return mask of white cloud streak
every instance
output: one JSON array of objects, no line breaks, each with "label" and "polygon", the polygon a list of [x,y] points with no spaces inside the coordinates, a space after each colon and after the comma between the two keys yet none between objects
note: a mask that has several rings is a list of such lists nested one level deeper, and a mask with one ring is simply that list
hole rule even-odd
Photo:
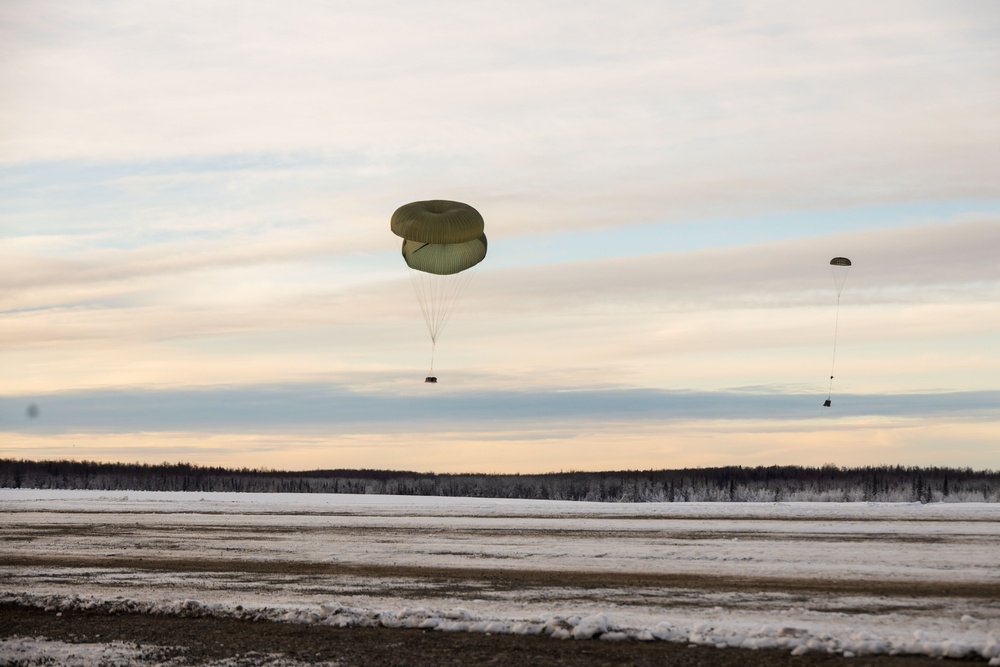
[{"label": "white cloud streak", "polygon": [[[855,261],[842,304],[844,346],[838,380],[847,395],[995,390],[998,271],[1000,174],[1000,11],[994,2],[845,2],[823,7],[788,1],[712,4],[636,2],[625,12],[612,2],[399,3],[142,2],[41,0],[0,5],[0,391],[8,395],[115,386],[194,387],[312,381],[345,382],[363,392],[414,392],[407,382],[422,373],[429,348],[387,218],[406,201],[438,197],[468,201],[485,213],[491,249],[437,353],[460,391],[584,388],[713,392],[736,386],[810,396],[826,373],[834,303],[828,258],[844,254]],[[825,226],[831,212],[870,211],[873,219]],[[524,424],[522,433],[537,446],[550,425]],[[638,428],[627,440],[646,452],[651,434]],[[769,449],[748,426],[742,433],[763,452]],[[442,424],[460,440],[468,425]],[[579,433],[554,439],[570,448]],[[680,237],[702,229],[698,244]]]},{"label": "white cloud streak", "polygon": [[764,208],[776,197],[796,205],[881,201],[919,188],[925,196],[996,196],[997,100],[997,11],[986,2],[959,5],[846,3],[826,10],[782,2],[705,11],[658,3],[638,4],[626,15],[610,3],[514,7],[440,2],[417,9],[400,2],[360,10],[340,5],[192,4],[180,10],[175,3],[53,3],[8,6],[3,87],[11,101],[0,114],[3,153],[8,160],[111,159],[223,154],[349,151],[378,156],[421,155],[421,161],[395,175],[399,184],[430,169],[467,188],[478,181],[477,196],[501,192],[508,201],[550,199],[587,203],[552,225],[580,225],[583,210],[599,225],[630,202],[647,202],[632,219]]}]

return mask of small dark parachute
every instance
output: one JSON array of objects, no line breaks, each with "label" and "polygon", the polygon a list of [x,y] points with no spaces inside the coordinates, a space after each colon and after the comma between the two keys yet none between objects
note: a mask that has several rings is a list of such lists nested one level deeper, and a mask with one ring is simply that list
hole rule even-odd
[{"label": "small dark parachute", "polygon": [[837,337],[839,326],[839,307],[841,294],[847,278],[850,268],[852,264],[851,260],[845,257],[835,257],[830,260],[831,271],[833,275],[837,298],[837,302],[835,320],[835,326],[829,391],[827,399],[823,403],[824,407],[831,407],[832,388],[834,377],[833,373],[835,365],[837,344]]},{"label": "small dark parachute", "polygon": [[847,278],[848,273],[852,263],[850,259],[843,257],[836,257],[830,260],[831,270],[833,277],[838,298],[839,298]]}]

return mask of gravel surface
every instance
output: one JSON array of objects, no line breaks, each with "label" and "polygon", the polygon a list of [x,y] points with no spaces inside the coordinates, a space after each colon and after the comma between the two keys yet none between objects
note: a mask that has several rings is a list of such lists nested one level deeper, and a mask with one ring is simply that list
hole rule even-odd
[{"label": "gravel surface", "polygon": [[214,662],[228,667],[279,666],[314,664],[342,667],[403,667],[449,665],[573,666],[584,667],[604,665],[703,667],[941,667],[943,660],[922,656],[864,656],[853,658],[823,654],[792,655],[785,651],[720,649],[663,642],[557,640],[546,637],[496,635],[374,628],[348,628],[211,618],[194,619],[148,615],[104,615],[82,612],[54,612],[11,604],[0,604],[0,638],[41,637],[73,643],[128,642],[146,648],[147,661],[133,664],[203,665]]}]

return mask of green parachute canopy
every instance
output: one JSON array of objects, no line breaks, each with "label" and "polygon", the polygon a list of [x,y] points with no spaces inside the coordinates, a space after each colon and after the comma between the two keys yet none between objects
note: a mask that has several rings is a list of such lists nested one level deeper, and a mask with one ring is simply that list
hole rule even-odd
[{"label": "green parachute canopy", "polygon": [[475,266],[485,258],[487,250],[487,242],[485,234],[476,239],[463,243],[435,244],[403,239],[402,253],[404,260],[411,269],[441,276],[455,274]]},{"label": "green parachute canopy", "polygon": [[417,271],[439,275],[452,275],[473,267],[485,258],[487,250],[487,241],[484,231],[484,221],[480,213],[468,204],[445,200],[431,200],[410,203],[400,207],[392,215],[390,226],[393,233],[403,238],[402,255],[408,266]]},{"label": "green parachute canopy", "polygon": [[390,226],[393,233],[405,239],[423,243],[446,244],[463,243],[475,240],[484,234],[484,220],[478,211],[467,204],[445,200],[430,200],[414,202],[401,206],[393,213]]}]

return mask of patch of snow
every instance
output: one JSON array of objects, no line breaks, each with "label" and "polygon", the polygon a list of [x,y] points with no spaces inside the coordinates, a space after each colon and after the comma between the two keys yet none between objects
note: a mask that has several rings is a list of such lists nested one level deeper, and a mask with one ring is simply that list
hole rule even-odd
[{"label": "patch of snow", "polygon": [[163,661],[163,649],[159,648],[140,647],[133,644],[119,642],[103,643],[69,643],[42,638],[14,636],[0,639],[0,664],[30,667],[37,665],[59,665],[63,667],[129,667]]},{"label": "patch of snow", "polygon": [[[38,637],[9,637],[0,639],[0,664],[21,667],[48,667],[55,665],[62,667],[136,667],[154,664],[158,667],[177,667],[190,664],[181,656],[165,657],[165,653],[175,653],[179,650],[160,647],[143,647],[121,642],[95,643],[69,643]],[[304,662],[277,654],[250,653],[241,656],[198,663],[202,667],[304,667],[309,666],[338,667],[338,662]]]}]

